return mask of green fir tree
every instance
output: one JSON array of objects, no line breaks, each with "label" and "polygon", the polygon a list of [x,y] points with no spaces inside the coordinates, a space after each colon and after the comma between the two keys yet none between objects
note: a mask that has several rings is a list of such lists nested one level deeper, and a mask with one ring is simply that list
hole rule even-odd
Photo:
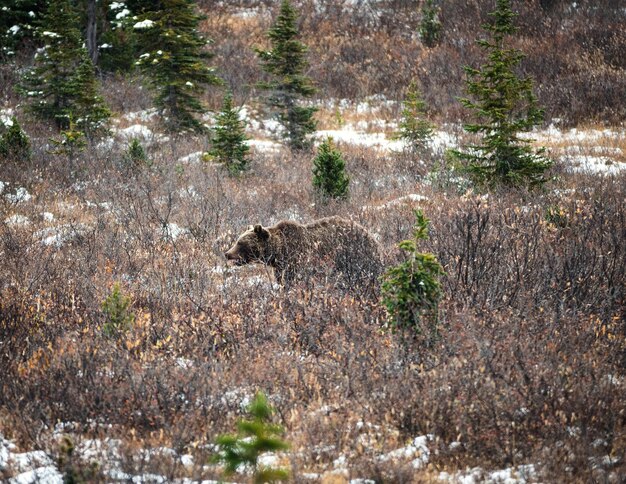
[{"label": "green fir tree", "polygon": [[434,0],[426,0],[422,7],[421,18],[418,33],[420,39],[425,46],[431,48],[437,45],[440,39],[442,27],[439,17],[440,8],[436,5]]},{"label": "green fir tree", "polygon": [[198,26],[203,17],[195,12],[195,3],[191,0],[161,0],[154,3],[153,10],[146,11],[139,17],[134,25],[135,32],[139,32],[139,43],[143,51],[137,63],[146,75],[149,84],[156,93],[155,103],[163,116],[168,129],[175,132],[186,131],[204,132],[205,128],[195,115],[206,111],[199,98],[207,86],[221,83],[214,73],[215,70],[204,63],[212,55],[204,49],[208,42],[200,34]]},{"label": "green fir tree", "polygon": [[419,253],[418,248],[419,242],[428,238],[429,221],[419,209],[414,212],[416,219],[412,239],[401,241],[399,247],[405,254],[405,261],[388,269],[382,278],[382,300],[387,309],[390,324],[393,330],[407,332],[413,336],[423,336],[428,342],[437,335],[438,313],[438,304],[442,294],[439,278],[444,272],[435,255],[428,253]]},{"label": "green fir tree", "polygon": [[245,127],[244,123],[239,117],[239,112],[233,106],[232,92],[228,92],[224,99],[221,112],[217,116],[216,123],[211,140],[212,149],[208,153],[214,161],[224,164],[231,175],[237,175],[246,170],[249,162],[247,156],[250,148],[246,143]]},{"label": "green fir tree", "polygon": [[94,66],[85,49],[82,49],[82,56],[74,77],[73,78],[73,83],[75,95],[72,101],[72,114],[75,118],[77,127],[83,131],[87,136],[100,135],[107,132],[107,125],[110,118],[111,114],[99,92],[99,85],[96,78]]},{"label": "green fir tree", "polygon": [[36,30],[36,20],[45,10],[46,0],[0,0],[0,63],[13,58],[21,46],[34,39]]},{"label": "green fir tree", "polygon": [[498,184],[521,186],[533,186],[547,181],[544,175],[552,163],[544,155],[545,149],[535,150],[531,145],[532,140],[520,137],[519,133],[529,131],[543,120],[543,111],[538,107],[536,98],[532,90],[532,79],[519,77],[515,71],[524,55],[518,50],[504,47],[506,38],[517,30],[512,23],[516,15],[511,9],[510,0],[497,0],[496,10],[490,14],[491,22],[483,26],[490,38],[476,41],[487,54],[487,62],[479,69],[464,67],[468,77],[467,90],[470,97],[459,100],[463,105],[475,113],[478,122],[464,125],[466,132],[480,135],[481,139],[479,144],[469,146],[467,150],[455,152],[466,165],[469,172],[479,184],[492,187]]},{"label": "green fir tree", "polygon": [[401,139],[405,141],[406,147],[410,152],[415,153],[424,152],[433,136],[434,130],[433,124],[428,121],[425,117],[426,109],[426,104],[416,83],[412,82],[410,85],[403,103],[403,109],[401,113],[402,118],[399,125],[399,130],[396,134],[396,139]]},{"label": "green fir tree", "polygon": [[301,150],[309,148],[312,144],[309,135],[316,131],[316,123],[313,117],[318,108],[310,106],[302,106],[302,99],[312,96],[315,91],[311,81],[305,74],[307,63],[305,56],[308,49],[303,43],[298,40],[297,15],[289,0],[282,0],[279,14],[274,24],[267,34],[273,47],[270,51],[257,50],[264,71],[271,75],[272,80],[266,83],[261,83],[260,87],[269,92],[267,102],[284,129],[284,137],[292,149]]},{"label": "green fir tree", "polygon": [[60,129],[68,128],[70,116],[75,117],[77,127],[90,133],[100,130],[106,123],[110,114],[98,92],[94,69],[83,45],[80,30],[79,18],[70,0],[51,0],[45,13],[38,26],[38,34],[45,45],[37,55],[35,67],[24,75],[18,90],[30,99],[30,109],[40,118],[53,120]]},{"label": "green fir tree", "polygon": [[260,455],[266,452],[274,452],[289,449],[288,444],[279,437],[283,432],[282,427],[271,423],[271,419],[274,409],[268,404],[267,399],[263,393],[259,392],[247,409],[252,416],[250,420],[240,420],[237,425],[238,429],[238,435],[220,435],[217,440],[219,452],[213,460],[224,464],[226,477],[241,471],[247,467],[252,469],[254,473],[253,482],[258,484],[288,480],[289,474],[286,469],[261,466],[258,461]]},{"label": "green fir tree", "polygon": [[27,135],[22,129],[15,117],[12,117],[4,122],[0,121],[0,159],[12,162],[24,162],[30,160],[32,155],[31,143]]},{"label": "green fir tree", "polygon": [[314,159],[313,178],[313,186],[323,198],[346,198],[348,194],[349,178],[345,172],[345,163],[340,152],[334,145],[332,138],[328,138],[319,146],[317,155]]}]

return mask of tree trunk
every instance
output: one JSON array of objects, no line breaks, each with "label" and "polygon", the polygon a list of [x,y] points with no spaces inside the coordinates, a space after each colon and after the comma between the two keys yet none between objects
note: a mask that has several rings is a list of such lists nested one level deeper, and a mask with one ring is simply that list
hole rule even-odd
[{"label": "tree trunk", "polygon": [[86,44],[89,56],[91,59],[95,67],[98,61],[99,53],[98,47],[96,42],[97,34],[97,9],[96,0],[87,0],[87,19],[86,40]]}]

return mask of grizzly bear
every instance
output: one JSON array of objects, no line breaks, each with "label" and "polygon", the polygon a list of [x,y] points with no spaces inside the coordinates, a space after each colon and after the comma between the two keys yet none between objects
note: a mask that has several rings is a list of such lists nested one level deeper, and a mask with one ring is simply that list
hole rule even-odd
[{"label": "grizzly bear", "polygon": [[293,282],[308,280],[314,275],[323,275],[334,283],[345,287],[372,288],[377,286],[382,267],[379,245],[364,227],[354,222],[335,216],[320,219],[305,225],[292,221],[282,221],[271,227],[264,227],[260,225],[251,226],[224,255],[237,266],[258,262],[272,267],[277,281],[285,286],[290,286]]}]

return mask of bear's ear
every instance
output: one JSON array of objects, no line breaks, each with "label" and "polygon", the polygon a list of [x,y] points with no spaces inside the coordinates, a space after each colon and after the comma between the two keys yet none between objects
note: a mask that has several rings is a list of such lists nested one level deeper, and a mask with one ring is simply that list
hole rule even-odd
[{"label": "bear's ear", "polygon": [[269,232],[259,224],[258,224],[254,226],[254,231],[260,238],[265,239],[269,238]]}]

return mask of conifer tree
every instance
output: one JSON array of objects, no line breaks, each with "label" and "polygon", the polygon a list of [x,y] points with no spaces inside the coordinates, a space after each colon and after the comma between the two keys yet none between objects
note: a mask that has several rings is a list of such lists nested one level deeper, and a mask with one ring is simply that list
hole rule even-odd
[{"label": "conifer tree", "polygon": [[0,0],[0,63],[14,56],[21,43],[26,40],[32,40],[35,34],[35,24],[36,20],[45,10],[46,0]]},{"label": "conifer tree", "polygon": [[340,152],[335,147],[331,138],[328,138],[319,146],[317,155],[314,160],[313,179],[313,185],[316,189],[323,197],[336,198],[345,198],[348,194],[349,177],[345,174],[345,163]]},{"label": "conifer tree", "polygon": [[270,108],[274,110],[278,120],[285,129],[284,137],[292,149],[301,150],[310,147],[311,143],[307,136],[315,132],[316,126],[313,116],[317,108],[310,106],[301,106],[300,102],[302,98],[310,97],[315,91],[311,81],[305,74],[307,63],[305,57],[308,48],[297,39],[299,34],[296,23],[297,15],[289,0],[282,0],[279,14],[274,24],[267,34],[272,44],[272,49],[268,51],[256,50],[261,60],[263,70],[272,76],[272,81],[259,85],[270,93],[267,101]]},{"label": "conifer tree", "polygon": [[216,123],[211,140],[212,148],[208,154],[216,161],[225,165],[231,175],[236,175],[247,169],[248,163],[247,155],[250,149],[246,142],[245,127],[243,122],[239,117],[239,113],[233,106],[232,92],[228,92],[224,99],[222,109],[216,119]]},{"label": "conifer tree", "polygon": [[80,63],[73,78],[74,94],[71,111],[76,120],[77,127],[89,136],[97,134],[101,134],[106,131],[106,126],[111,114],[99,92],[99,86],[95,74],[95,69],[89,56],[86,49],[82,49]]},{"label": "conifer tree", "polygon": [[405,140],[408,150],[413,153],[417,153],[424,150],[429,142],[432,138],[434,131],[432,123],[425,119],[426,104],[416,83],[412,82],[410,85],[403,103],[402,118],[399,125],[399,130],[395,138]]},{"label": "conifer tree", "polygon": [[288,480],[289,474],[288,470],[281,468],[274,468],[270,466],[264,466],[259,463],[259,457],[266,452],[275,452],[288,449],[289,445],[280,437],[283,432],[283,427],[271,423],[271,417],[274,412],[274,408],[268,404],[267,397],[260,391],[247,409],[252,418],[248,420],[242,419],[237,422],[238,435],[220,435],[217,440],[220,452],[214,456],[213,461],[224,464],[224,471],[227,477],[240,471],[247,466],[253,470],[253,482],[258,484]]},{"label": "conifer tree", "polygon": [[511,9],[510,0],[497,0],[496,10],[490,14],[492,21],[483,26],[490,37],[476,41],[487,54],[487,62],[479,69],[464,67],[467,74],[467,92],[472,97],[459,100],[465,107],[475,112],[478,119],[476,123],[464,125],[464,130],[482,136],[480,144],[469,146],[467,151],[456,151],[457,156],[466,163],[469,171],[478,183],[490,186],[497,184],[514,185],[535,185],[545,182],[544,173],[551,165],[551,161],[544,156],[545,149],[534,150],[530,144],[532,140],[520,138],[518,133],[528,131],[541,122],[543,114],[532,91],[532,79],[518,77],[515,71],[524,55],[518,50],[505,47],[505,39],[517,30],[512,23],[516,15]]},{"label": "conifer tree", "polygon": [[420,39],[426,47],[434,47],[439,42],[442,25],[438,18],[440,9],[435,4],[434,0],[426,0],[422,8],[422,16],[418,33]]},{"label": "conifer tree", "polygon": [[15,116],[5,121],[0,120],[0,159],[11,161],[23,162],[27,161],[31,158],[32,152],[30,140],[19,124]]},{"label": "conifer tree", "polygon": [[70,0],[51,0],[38,28],[38,32],[45,45],[37,57],[35,67],[26,73],[18,90],[31,99],[30,109],[41,118],[54,120],[59,128],[68,128],[70,116],[81,118],[76,127],[89,131],[93,131],[102,127],[110,115],[97,93],[97,84],[93,67],[84,48],[79,27],[79,18]]},{"label": "conifer tree", "polygon": [[195,3],[191,0],[161,0],[155,3],[154,10],[145,11],[134,25],[136,31],[140,33],[139,43],[143,51],[137,63],[147,76],[148,82],[156,93],[155,103],[164,117],[167,127],[174,132],[190,130],[202,133],[206,129],[193,115],[206,112],[198,97],[207,85],[219,84],[219,80],[214,73],[214,69],[205,64],[205,60],[212,56],[204,50],[208,42],[199,34],[198,25],[203,17],[195,13]]}]

